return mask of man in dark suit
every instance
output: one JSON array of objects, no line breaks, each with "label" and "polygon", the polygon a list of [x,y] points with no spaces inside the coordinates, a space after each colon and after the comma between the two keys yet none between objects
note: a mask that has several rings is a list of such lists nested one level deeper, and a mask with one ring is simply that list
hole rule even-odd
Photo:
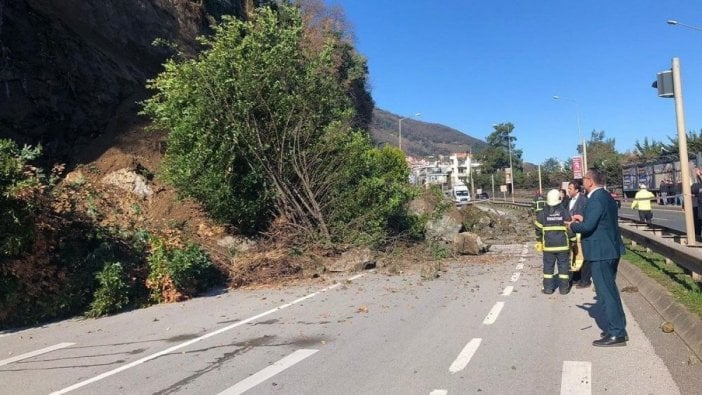
[{"label": "man in dark suit", "polygon": [[626,320],[619,292],[615,280],[620,257],[624,252],[624,247],[618,225],[618,210],[616,202],[603,187],[605,181],[604,174],[595,169],[589,169],[582,181],[588,193],[588,201],[583,217],[576,216],[569,226],[573,232],[582,234],[582,244],[585,258],[591,266],[593,280],[598,298],[603,304],[607,326],[600,339],[593,341],[593,346],[625,346],[628,339],[626,328]]},{"label": "man in dark suit", "polygon": [[[580,180],[571,180],[568,185],[567,192],[570,197],[567,207],[571,216],[576,215],[580,215],[582,218],[587,202],[587,197],[582,193]],[[577,289],[589,288],[591,284],[591,275],[590,264],[585,260],[579,270],[573,272],[572,279]],[[578,248],[583,247],[580,241],[574,244],[573,255],[573,260],[577,256]],[[577,237],[579,241],[581,236]]]}]

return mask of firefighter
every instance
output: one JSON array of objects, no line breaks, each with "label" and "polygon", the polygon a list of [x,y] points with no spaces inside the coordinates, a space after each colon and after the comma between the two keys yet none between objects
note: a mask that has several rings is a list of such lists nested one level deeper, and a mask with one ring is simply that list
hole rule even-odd
[{"label": "firefighter", "polygon": [[645,222],[648,226],[652,224],[652,219],[653,215],[651,205],[651,200],[655,199],[655,197],[647,188],[645,184],[639,184],[639,190],[635,195],[634,199],[631,206],[632,209],[638,209],[639,219],[641,222]]},{"label": "firefighter", "polygon": [[541,193],[537,192],[535,196],[532,204],[532,208],[533,208],[535,213],[536,213],[542,210],[545,203],[545,199],[543,197]]},{"label": "firefighter", "polygon": [[[543,252],[543,294],[552,294],[558,288],[561,295],[569,294],[570,289],[569,285],[570,279],[569,273],[570,269],[570,243],[575,240],[575,235],[569,231],[564,222],[572,220],[568,210],[561,203],[559,190],[553,188],[547,194],[545,207],[536,214],[535,229],[537,238],[536,249]],[[557,264],[558,270],[557,281],[554,272],[554,268]]]}]

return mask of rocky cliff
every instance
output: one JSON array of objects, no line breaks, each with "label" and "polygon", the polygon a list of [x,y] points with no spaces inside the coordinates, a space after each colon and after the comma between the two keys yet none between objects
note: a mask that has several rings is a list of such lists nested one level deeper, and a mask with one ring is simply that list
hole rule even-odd
[{"label": "rocky cliff", "polygon": [[21,143],[42,144],[47,155],[67,160],[104,133],[119,133],[126,118],[135,117],[138,110],[136,102],[145,97],[145,80],[156,75],[165,59],[172,54],[167,47],[151,45],[156,38],[177,44],[181,51],[192,54],[197,48],[196,36],[206,33],[211,23],[224,14],[243,15],[251,1],[238,0],[0,0],[0,138],[11,138]]}]

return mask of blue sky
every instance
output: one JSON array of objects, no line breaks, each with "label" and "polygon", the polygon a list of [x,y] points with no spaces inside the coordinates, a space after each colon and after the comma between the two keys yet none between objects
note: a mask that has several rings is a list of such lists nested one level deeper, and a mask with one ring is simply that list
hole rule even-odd
[{"label": "blue sky", "polygon": [[[343,9],[353,32],[357,49],[368,58],[372,93],[377,107],[406,117],[419,112],[423,121],[443,124],[483,140],[498,122],[513,122],[516,146],[524,151],[523,160],[539,164],[552,156],[564,161],[577,154],[578,132],[577,117],[579,113],[581,135],[588,138],[593,130],[604,131],[607,138],[615,138],[618,151],[633,150],[636,140],[643,141],[644,137],[666,142],[677,134],[674,100],[659,98],[651,85],[659,71],[670,69],[673,56],[680,58],[686,129],[699,132],[702,126],[702,31],[667,24],[666,20],[673,19],[685,24],[702,27],[702,3],[698,0],[446,0],[440,1],[418,0],[324,0],[329,5],[337,5]],[[553,100],[555,94],[565,99]]]}]

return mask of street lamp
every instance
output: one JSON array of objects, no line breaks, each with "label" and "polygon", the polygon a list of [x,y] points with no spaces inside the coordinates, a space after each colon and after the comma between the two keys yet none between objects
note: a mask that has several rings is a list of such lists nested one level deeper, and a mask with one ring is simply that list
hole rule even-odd
[{"label": "street lamp", "polygon": [[575,104],[576,112],[576,119],[577,125],[578,137],[582,146],[582,170],[583,174],[588,170],[587,161],[587,150],[586,141],[582,138],[580,122],[580,117],[579,106],[577,100],[571,98],[554,95],[553,98],[555,100],[560,100],[560,99],[572,102]]},{"label": "street lamp", "polygon": [[695,26],[685,24],[680,22],[676,20],[667,20],[666,23],[673,26],[677,25],[689,28],[695,30],[702,31],[702,28]]},{"label": "street lamp", "polygon": [[[402,121],[412,117],[403,117],[398,120],[399,125],[398,142],[398,146],[401,151],[402,151]],[[418,117],[421,116],[421,113],[418,113],[414,114],[414,117]]]}]

